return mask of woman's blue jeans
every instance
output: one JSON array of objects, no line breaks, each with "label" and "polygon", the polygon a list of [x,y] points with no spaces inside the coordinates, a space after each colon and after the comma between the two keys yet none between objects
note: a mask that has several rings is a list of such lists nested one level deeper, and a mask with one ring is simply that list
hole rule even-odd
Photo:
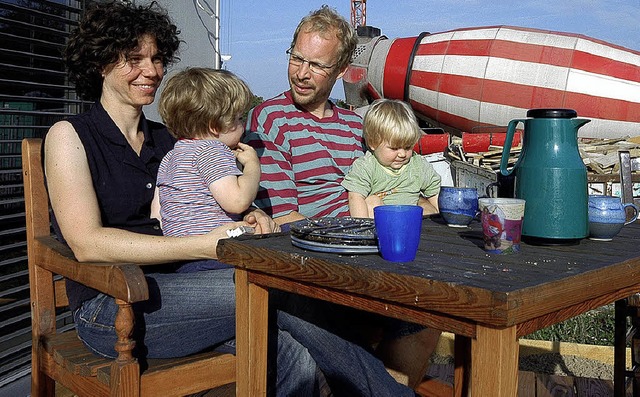
[{"label": "woman's blue jeans", "polygon": [[[186,356],[233,341],[235,334],[235,286],[233,278],[234,270],[231,268],[187,273],[147,274],[150,297],[149,301],[134,303],[136,326],[133,337],[137,341],[134,355],[144,362],[144,358],[166,358]],[[386,371],[382,363],[371,354],[355,344],[297,317],[278,311],[276,335],[277,349],[275,383],[276,396],[312,396],[317,393],[316,372],[318,367],[325,373],[335,395],[370,396],[390,395],[399,396],[415,396],[412,390],[397,383]],[[114,345],[117,339],[114,324],[117,307],[113,298],[101,294],[95,298],[85,302],[74,314],[79,336],[89,348],[99,355],[115,357]]]},{"label": "woman's blue jeans", "polygon": [[[146,274],[150,297],[148,301],[133,303],[136,325],[133,336],[136,341],[136,357],[165,358],[179,357],[201,351],[234,338],[235,332],[235,289],[233,279],[233,269],[188,273]],[[115,333],[114,321],[118,308],[113,299],[103,294],[86,302],[74,314],[79,336],[98,354],[110,357],[117,356],[114,347],[117,337]]]},{"label": "woman's blue jeans", "polygon": [[[136,343],[135,355],[144,363],[144,358],[169,358],[189,355],[232,341],[235,336],[235,287],[233,279],[234,269],[215,270],[187,273],[147,274],[150,297],[149,301],[134,303],[136,325],[134,336]],[[277,395],[286,396],[302,395],[313,396],[316,374],[316,366],[308,351],[286,333],[278,333],[277,364]],[[114,346],[116,339],[114,321],[118,308],[113,298],[102,294],[86,302],[74,313],[79,338],[96,354],[109,357],[116,357]],[[224,346],[222,350],[230,350]]]}]

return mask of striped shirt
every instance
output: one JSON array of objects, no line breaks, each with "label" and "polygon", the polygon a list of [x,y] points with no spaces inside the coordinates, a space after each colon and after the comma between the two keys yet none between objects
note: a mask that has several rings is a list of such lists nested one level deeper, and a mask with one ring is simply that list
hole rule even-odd
[{"label": "striped shirt", "polygon": [[288,91],[279,96],[264,102],[250,111],[247,124],[245,142],[255,148],[261,163],[261,182],[255,204],[274,218],[287,215],[294,210],[308,217],[331,216],[348,216],[348,194],[340,184],[355,159],[363,155],[362,118],[353,112],[333,105],[333,116],[320,119],[310,113],[295,106]]},{"label": "striped shirt", "polygon": [[236,158],[230,149],[223,143],[215,140],[186,140],[178,141],[170,152],[163,158],[159,168],[157,181],[160,202],[163,234],[167,236],[179,236],[204,234],[221,225],[236,220],[240,220],[242,216],[230,214],[224,211],[212,195],[209,189],[210,184],[225,176],[242,174],[236,164]]}]

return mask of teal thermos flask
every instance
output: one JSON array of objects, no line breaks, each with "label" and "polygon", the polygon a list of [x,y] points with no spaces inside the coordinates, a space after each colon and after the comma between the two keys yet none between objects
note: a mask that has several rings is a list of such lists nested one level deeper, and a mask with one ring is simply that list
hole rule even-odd
[{"label": "teal thermos flask", "polygon": [[[515,173],[515,197],[526,200],[522,232],[523,240],[530,243],[549,244],[570,244],[588,236],[588,194],[587,171],[578,149],[578,129],[591,120],[577,118],[576,110],[566,109],[532,109],[527,111],[527,119],[517,119],[509,122],[499,170],[505,176]],[[524,123],[522,151],[512,169],[507,170],[513,135],[519,123]]]}]

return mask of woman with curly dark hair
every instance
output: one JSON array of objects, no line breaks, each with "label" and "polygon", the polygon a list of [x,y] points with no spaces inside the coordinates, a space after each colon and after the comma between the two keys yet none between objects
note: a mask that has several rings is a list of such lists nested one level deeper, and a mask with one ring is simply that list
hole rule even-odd
[{"label": "woman with curly dark hair", "polygon": [[[243,221],[215,229],[204,235],[184,237],[163,237],[158,219],[151,217],[150,208],[154,194],[158,168],[163,156],[173,148],[175,141],[164,125],[145,119],[142,107],[152,103],[168,66],[175,61],[180,42],[178,30],[164,10],[155,3],[139,6],[126,2],[98,2],[86,12],[77,29],[72,32],[64,54],[71,80],[82,98],[96,101],[90,110],[54,124],[45,138],[45,172],[59,236],[65,240],[79,261],[134,262],[144,266],[149,288],[150,300],[134,305],[136,320],[136,356],[141,359],[185,356],[233,340],[235,333],[235,293],[232,268],[191,273],[174,273],[176,263],[215,259],[218,240],[227,237],[226,230],[242,225],[253,226],[258,233],[274,231],[278,228],[269,217],[255,210],[245,216]],[[98,355],[116,357],[114,346],[116,339],[114,324],[117,308],[114,299],[68,280],[68,295],[79,338]],[[310,367],[311,376],[315,375],[315,367]]]},{"label": "woman with curly dark hair", "polygon": [[70,37],[64,52],[64,56],[70,81],[75,84],[76,91],[81,98],[92,101],[100,99],[105,66],[114,65],[119,61],[136,61],[131,59],[132,53],[138,46],[141,38],[148,37],[154,39],[157,51],[155,61],[164,68],[160,80],[168,67],[178,61],[177,54],[180,43],[178,30],[165,12],[155,12],[155,5],[132,7],[114,1],[96,5],[87,11],[78,28]]}]

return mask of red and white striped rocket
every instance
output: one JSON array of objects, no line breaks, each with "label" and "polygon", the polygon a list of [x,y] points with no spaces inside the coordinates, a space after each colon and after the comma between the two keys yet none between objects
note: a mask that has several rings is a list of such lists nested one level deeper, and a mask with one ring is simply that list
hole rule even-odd
[{"label": "red and white striped rocket", "polygon": [[620,137],[640,135],[640,52],[581,35],[507,26],[486,27],[459,29],[435,34],[423,33],[416,37],[391,39],[381,36],[368,39],[362,38],[350,68],[343,78],[347,102],[359,106],[366,104],[367,99],[382,97],[405,100],[411,104],[418,115],[432,124],[455,132],[476,130],[480,127],[495,126],[506,126],[511,119],[524,119],[529,108],[568,108],[576,110],[579,117],[593,120],[579,130],[580,136],[593,137]]}]

